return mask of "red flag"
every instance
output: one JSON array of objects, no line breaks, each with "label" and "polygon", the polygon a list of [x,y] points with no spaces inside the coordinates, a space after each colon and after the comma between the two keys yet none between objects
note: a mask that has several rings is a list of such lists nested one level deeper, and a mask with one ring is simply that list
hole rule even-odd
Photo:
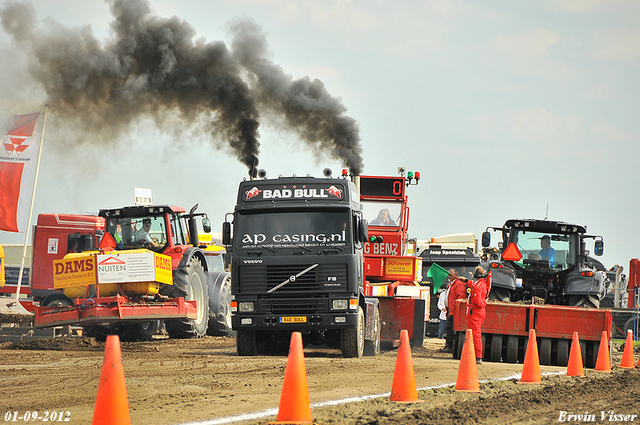
[{"label": "red flag", "polygon": [[40,112],[26,115],[14,115],[14,126],[2,137],[2,146],[0,150],[0,230],[12,232],[26,232],[28,214],[37,163],[36,165],[40,143],[39,132],[35,132],[36,126],[39,122]]}]

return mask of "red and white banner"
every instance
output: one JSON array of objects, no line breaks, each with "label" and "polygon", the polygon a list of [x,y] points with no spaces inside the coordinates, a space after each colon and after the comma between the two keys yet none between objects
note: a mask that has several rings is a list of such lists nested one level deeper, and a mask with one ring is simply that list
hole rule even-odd
[{"label": "red and white banner", "polygon": [[41,112],[23,115],[14,115],[14,126],[2,137],[2,145],[0,149],[0,230],[12,232],[26,232],[29,210],[41,139],[42,125]]}]

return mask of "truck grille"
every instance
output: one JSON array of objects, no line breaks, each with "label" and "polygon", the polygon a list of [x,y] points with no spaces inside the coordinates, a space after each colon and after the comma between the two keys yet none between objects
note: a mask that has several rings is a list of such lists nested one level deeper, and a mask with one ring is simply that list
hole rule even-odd
[{"label": "truck grille", "polygon": [[[277,296],[288,293],[313,291],[318,292],[328,292],[343,291],[347,289],[347,265],[343,263],[336,264],[321,264],[304,274],[296,278],[294,282],[289,282],[272,293]],[[238,289],[240,293],[247,294],[257,293],[262,294],[301,272],[314,264],[289,265],[256,265],[240,267],[238,271]]]},{"label": "truck grille", "polygon": [[284,299],[279,299],[277,300],[264,300],[261,304],[263,311],[276,315],[286,315],[293,314],[297,315],[302,314],[314,314],[326,310],[323,306],[323,300],[316,300],[310,299],[304,300],[292,299],[288,300]]}]

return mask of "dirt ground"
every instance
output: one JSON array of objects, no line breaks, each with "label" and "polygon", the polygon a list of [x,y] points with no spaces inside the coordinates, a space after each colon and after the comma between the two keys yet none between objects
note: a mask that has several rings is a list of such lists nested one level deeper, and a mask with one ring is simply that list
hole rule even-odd
[{"label": "dirt ground", "polygon": [[[587,369],[585,378],[573,378],[560,375],[566,368],[542,366],[543,384],[528,385],[516,384],[517,377],[522,371],[522,364],[485,363],[478,367],[481,393],[455,392],[452,387],[457,377],[459,362],[440,352],[443,340],[427,339],[423,347],[411,349],[417,386],[423,403],[403,404],[389,401],[396,359],[396,350],[386,351],[378,357],[343,359],[339,351],[319,348],[305,348],[305,361],[313,420],[321,424],[448,424],[481,423],[485,424],[579,422],[572,415],[586,415],[586,422],[610,422],[608,412],[618,415],[640,415],[640,371],[617,368],[622,354],[614,349],[611,354],[614,367],[612,374]],[[122,343],[122,355],[132,424],[236,423],[247,424],[265,424],[274,420],[279,404],[287,358],[282,356],[237,357],[234,338],[207,337],[194,340],[156,339],[150,342]],[[0,421],[7,418],[7,412],[15,412],[24,419],[25,412],[64,412],[71,424],[91,424],[105,345],[91,338],[63,337],[0,344]],[[330,401],[372,395],[376,397],[354,402],[320,405]]]}]

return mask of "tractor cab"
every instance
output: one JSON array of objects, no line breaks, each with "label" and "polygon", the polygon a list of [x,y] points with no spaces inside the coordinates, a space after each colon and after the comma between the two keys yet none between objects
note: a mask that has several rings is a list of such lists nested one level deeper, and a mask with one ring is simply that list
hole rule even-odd
[{"label": "tractor cab", "polygon": [[[506,221],[503,227],[490,229],[502,232],[501,259],[496,259],[489,262],[492,279],[492,288],[488,299],[503,301],[514,301],[539,299],[548,304],[577,306],[584,305],[595,307],[599,306],[599,298],[602,294],[603,275],[593,268],[588,261],[590,252],[586,247],[586,239],[594,239],[594,254],[600,256],[603,252],[603,241],[601,236],[586,234],[586,227],[558,221],[527,219],[514,219]],[[484,231],[482,238],[482,244],[485,248],[489,247],[491,238],[489,231]]]},{"label": "tractor cab", "polygon": [[[101,241],[101,248],[105,248],[104,244],[111,244],[116,250],[129,250],[145,248],[160,253],[165,252],[171,248],[188,245],[198,246],[198,232],[195,217],[203,216],[202,222],[203,230],[207,233],[211,231],[209,220],[204,213],[195,213],[196,204],[187,215],[182,207],[163,205],[161,206],[132,206],[115,209],[106,209],[100,210],[99,215],[106,219],[106,232],[109,236]],[[193,240],[189,240],[189,235],[193,235]]]}]

